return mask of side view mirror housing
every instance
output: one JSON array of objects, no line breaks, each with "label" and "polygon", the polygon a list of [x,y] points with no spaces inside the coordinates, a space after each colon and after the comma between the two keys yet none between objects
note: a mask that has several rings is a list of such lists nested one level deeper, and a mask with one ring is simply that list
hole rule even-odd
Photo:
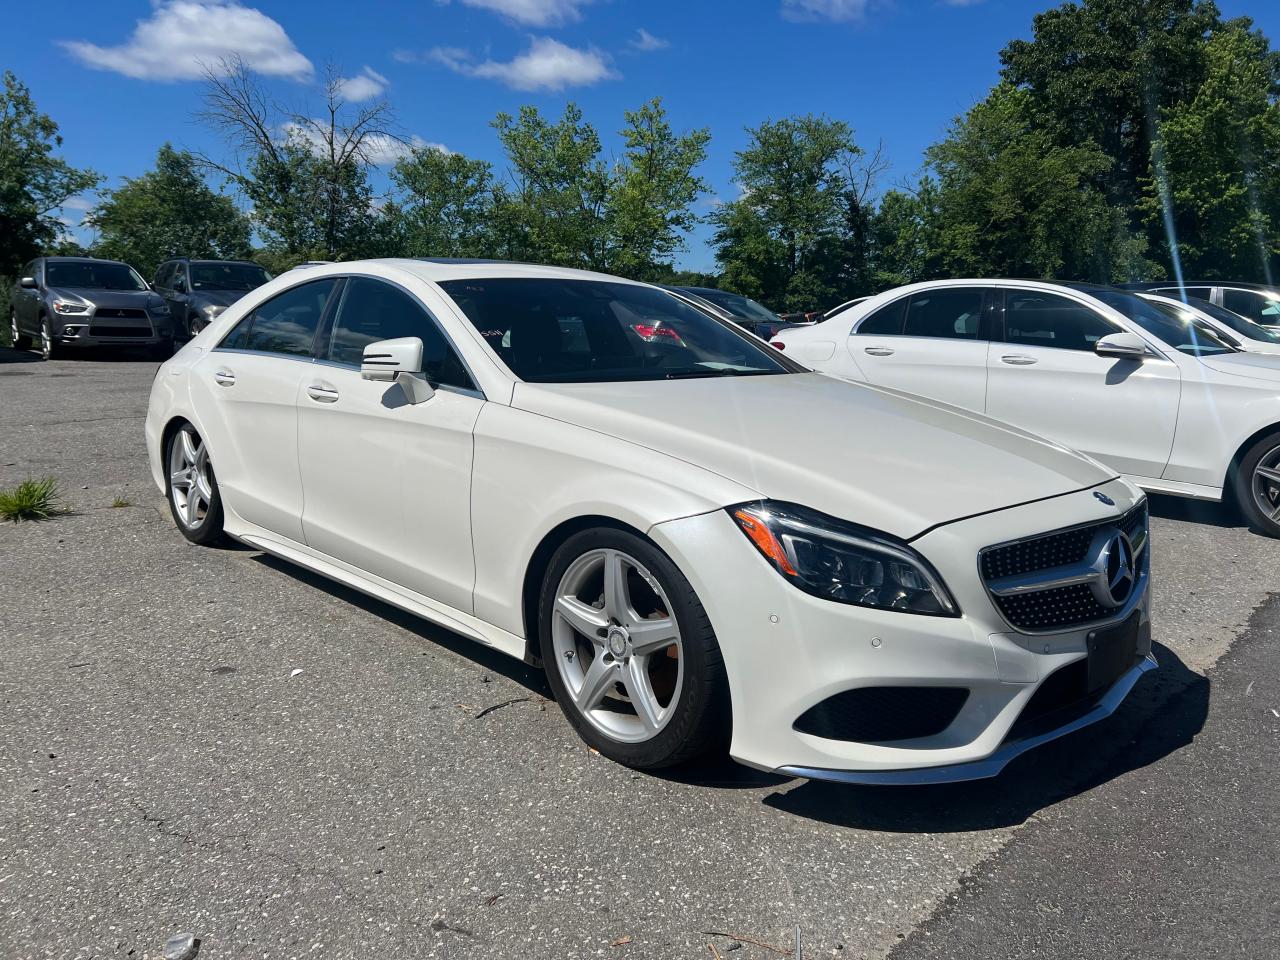
[{"label": "side view mirror housing", "polygon": [[25,276],[20,279],[20,287],[24,289],[37,289],[37,284],[35,278],[30,276]]},{"label": "side view mirror housing", "polygon": [[178,293],[187,293],[185,280],[181,278],[176,278],[173,284],[173,290]]},{"label": "side view mirror housing", "polygon": [[383,382],[398,382],[411,403],[417,404],[430,399],[435,393],[423,374],[423,341],[416,336],[372,342],[364,348],[361,369],[362,379]]},{"label": "side view mirror housing", "polygon": [[1140,361],[1146,356],[1147,350],[1144,340],[1136,334],[1125,332],[1104,336],[1095,343],[1095,352],[1101,356]]}]

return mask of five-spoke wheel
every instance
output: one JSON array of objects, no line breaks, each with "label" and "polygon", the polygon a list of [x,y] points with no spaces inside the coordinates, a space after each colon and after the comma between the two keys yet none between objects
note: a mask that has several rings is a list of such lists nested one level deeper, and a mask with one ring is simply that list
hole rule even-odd
[{"label": "five-spoke wheel", "polygon": [[179,426],[169,438],[166,461],[168,472],[168,497],[172,514],[180,530],[192,542],[207,544],[219,539],[222,532],[222,509],[212,465],[206,445],[190,423]]},{"label": "five-spoke wheel", "polygon": [[544,580],[541,608],[541,647],[549,682],[571,722],[587,742],[612,758],[636,767],[663,767],[708,750],[727,730],[728,698],[719,649],[705,613],[691,587],[671,561],[646,540],[624,531],[600,528],[573,535],[554,555]]},{"label": "five-spoke wheel", "polygon": [[25,350],[29,349],[31,345],[31,338],[21,332],[19,326],[16,315],[16,311],[11,310],[10,321],[10,344],[12,348],[19,350]]}]

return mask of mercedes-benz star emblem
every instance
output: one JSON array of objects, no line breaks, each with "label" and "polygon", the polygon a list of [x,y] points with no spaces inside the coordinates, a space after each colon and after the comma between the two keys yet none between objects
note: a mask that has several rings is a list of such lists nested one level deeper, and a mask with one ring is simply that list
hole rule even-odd
[{"label": "mercedes-benz star emblem", "polygon": [[1093,496],[1102,503],[1108,506],[1115,506],[1115,501],[1107,495],[1098,491],[1094,491]]},{"label": "mercedes-benz star emblem", "polygon": [[1091,590],[1100,604],[1108,608],[1121,607],[1132,594],[1137,578],[1133,548],[1126,533],[1115,529],[1105,529],[1096,534],[1090,549],[1093,577],[1090,583]]}]

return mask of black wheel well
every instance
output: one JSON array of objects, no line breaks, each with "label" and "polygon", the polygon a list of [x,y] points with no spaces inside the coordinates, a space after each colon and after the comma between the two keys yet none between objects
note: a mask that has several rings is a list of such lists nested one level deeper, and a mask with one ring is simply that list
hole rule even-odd
[{"label": "black wheel well", "polygon": [[1242,442],[1231,459],[1224,482],[1224,500],[1234,496],[1234,488],[1235,478],[1240,464],[1245,454],[1260,440],[1270,435],[1280,436],[1280,423],[1273,423],[1257,430]]},{"label": "black wheel well", "polygon": [[628,524],[611,517],[600,515],[587,515],[563,522],[547,533],[535,549],[526,568],[522,590],[522,618],[526,642],[526,661],[534,665],[540,665],[540,635],[538,629],[538,611],[542,581],[554,552],[573,535],[587,529],[608,528],[627,532],[645,539],[650,540],[643,532]]},{"label": "black wheel well", "polygon": [[[166,424],[162,432],[160,443],[160,455],[166,478],[168,476],[168,468],[166,460],[170,440],[176,431],[190,422],[185,418],[180,416],[173,416]],[[166,489],[168,484],[166,479]]]}]

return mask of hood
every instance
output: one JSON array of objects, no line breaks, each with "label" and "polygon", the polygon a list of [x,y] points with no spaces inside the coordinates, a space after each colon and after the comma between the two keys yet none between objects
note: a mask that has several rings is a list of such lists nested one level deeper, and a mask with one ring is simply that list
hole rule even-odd
[{"label": "hood", "polygon": [[1270,353],[1244,352],[1204,357],[1200,359],[1204,365],[1217,372],[1240,377],[1244,377],[1273,383],[1280,382],[1280,357]]},{"label": "hood", "polygon": [[1102,484],[1116,475],[1101,465],[1054,443],[973,413],[890,390],[809,373],[787,375],[590,384],[516,384],[512,404],[518,408],[582,426],[685,460],[757,491],[760,497],[796,503],[908,539],[942,523]]},{"label": "hood", "polygon": [[129,291],[87,288],[52,288],[48,288],[49,297],[74,302],[85,302],[97,308],[127,308],[142,309],[163,304],[162,298],[152,291]]},{"label": "hood", "polygon": [[201,288],[190,295],[191,303],[198,307],[206,305],[214,305],[228,307],[243,297],[249,291],[205,289]]}]

